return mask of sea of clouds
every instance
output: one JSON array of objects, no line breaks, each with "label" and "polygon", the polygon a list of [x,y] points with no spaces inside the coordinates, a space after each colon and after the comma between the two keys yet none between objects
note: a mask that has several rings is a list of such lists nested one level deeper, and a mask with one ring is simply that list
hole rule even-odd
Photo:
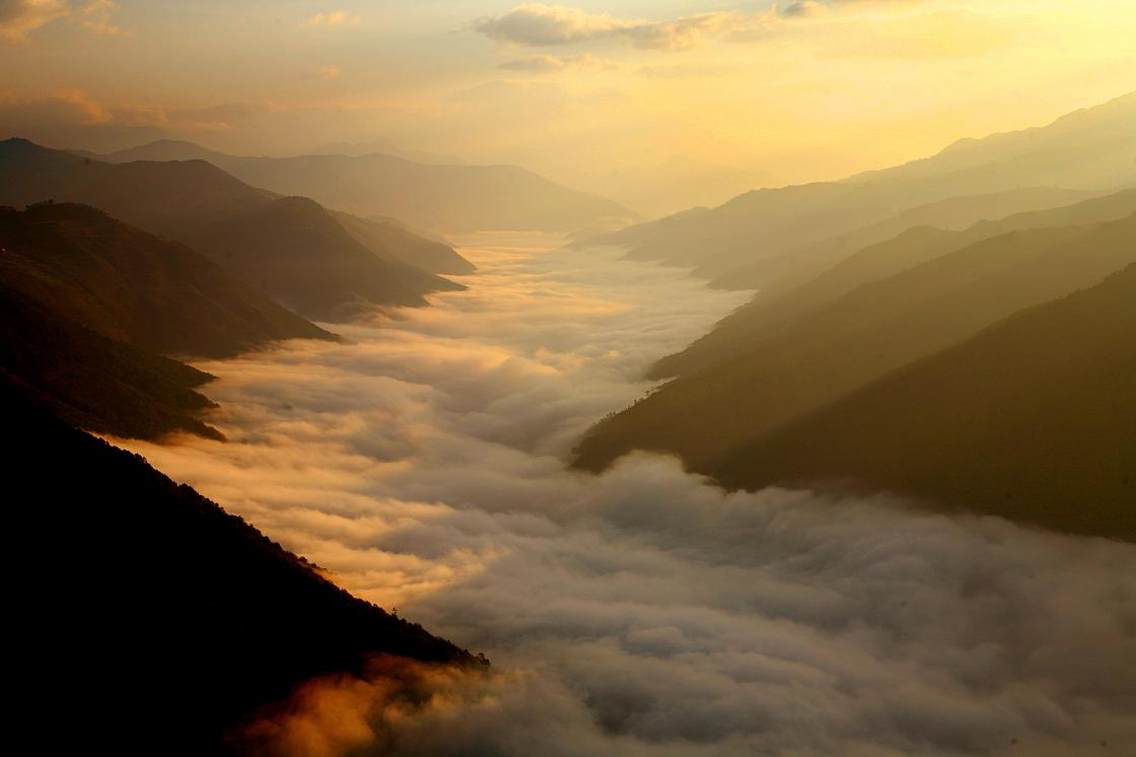
[{"label": "sea of clouds", "polygon": [[[310,755],[357,753],[432,755],[679,755],[1124,754],[1136,741],[1136,546],[1049,534],[994,519],[924,513],[884,493],[869,499],[784,490],[729,494],[688,473],[673,459],[639,453],[598,478],[565,468],[572,446],[592,422],[650,390],[639,378],[649,362],[696,339],[746,295],[709,290],[678,270],[624,261],[615,250],[555,250],[543,236],[482,236],[462,250],[479,266],[466,291],[441,295],[430,308],[398,311],[336,330],[348,339],[342,344],[296,342],[233,360],[200,364],[221,379],[205,391],[221,405],[213,419],[229,442],[184,438],[161,445],[129,443],[172,477],[186,481],[326,570],[339,584],[493,660],[492,675],[411,666],[395,677],[381,664],[372,678],[316,681],[267,732],[268,751]],[[392,696],[392,687],[427,692],[429,696]]]}]

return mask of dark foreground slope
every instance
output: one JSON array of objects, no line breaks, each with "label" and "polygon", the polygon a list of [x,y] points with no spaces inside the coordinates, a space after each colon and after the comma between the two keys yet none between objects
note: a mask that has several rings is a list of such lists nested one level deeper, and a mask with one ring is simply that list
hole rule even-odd
[{"label": "dark foreground slope", "polygon": [[678,453],[695,470],[705,471],[707,462],[748,438],[770,431],[820,408],[902,366],[968,339],[981,329],[1025,307],[1037,305],[1098,282],[1136,260],[1136,216],[1095,226],[1017,231],[980,242],[882,280],[864,285],[785,327],[733,360],[677,379],[634,406],[594,427],[580,444],[578,464],[591,469],[600,469],[622,454],[636,448]]},{"label": "dark foreground slope", "polygon": [[[272,285],[263,292],[292,308],[311,306],[302,314],[320,319],[337,316],[339,307],[365,302],[371,305],[421,304],[429,292],[460,288],[456,284],[367,247],[345,231],[331,213],[314,202],[295,198],[282,198],[246,184],[205,161],[109,163],[40,147],[24,140],[12,139],[0,142],[0,205],[22,206],[46,200],[75,202],[91,205],[142,229],[188,244],[228,270],[245,276],[248,283]],[[282,242],[288,243],[280,256],[274,253]]]},{"label": "dark foreground slope", "polygon": [[776,483],[801,485],[837,481],[873,490],[888,489],[925,498],[938,506],[989,513],[1067,531],[1136,541],[1136,264],[1093,287],[1020,313],[989,328],[967,342],[895,372],[825,408],[732,449],[708,466],[721,482],[734,487],[755,488]]},{"label": "dark foreground slope", "polygon": [[281,339],[298,338],[331,339],[332,335],[273,302],[259,291],[224,272],[219,266],[185,246],[169,242],[120,222],[91,207],[64,203],[33,205],[23,212],[0,207],[0,274],[5,292],[18,291],[61,317],[67,317],[100,334],[156,353],[218,357],[229,356]]},{"label": "dark foreground slope", "polygon": [[251,184],[284,194],[304,194],[326,205],[369,216],[391,216],[420,227],[449,231],[520,229],[568,231],[609,222],[633,220],[634,213],[612,201],[558,185],[531,172],[515,166],[427,165],[388,155],[310,155],[280,158],[232,156],[185,142],[160,141],[105,157],[111,161],[204,159]]},{"label": "dark foreground slope", "polygon": [[[99,433],[129,438],[154,439],[177,430],[220,439],[218,432],[201,421],[199,415],[213,404],[196,390],[213,377],[177,361],[107,337],[77,323],[68,316],[7,287],[7,281],[0,279],[0,373],[21,380],[38,400],[72,424]],[[18,444],[18,437],[8,437],[11,443]]]},{"label": "dark foreground slope", "polygon": [[118,754],[209,754],[219,751],[224,736],[263,706],[284,699],[295,686],[314,676],[359,670],[369,656],[381,653],[440,663],[481,665],[466,652],[337,588],[308,564],[186,486],[176,484],[139,458],[72,428],[30,403],[18,386],[0,376],[0,408],[10,437],[21,442],[6,452],[9,534],[15,560],[13,615],[9,616],[16,654],[8,682],[19,695],[19,726],[39,753],[69,753],[68,746],[101,747]]}]

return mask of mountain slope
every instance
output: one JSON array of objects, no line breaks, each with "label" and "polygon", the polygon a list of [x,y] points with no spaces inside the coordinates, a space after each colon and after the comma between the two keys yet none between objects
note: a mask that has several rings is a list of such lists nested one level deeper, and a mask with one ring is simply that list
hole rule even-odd
[{"label": "mountain slope", "polygon": [[737,358],[763,339],[775,334],[794,320],[810,313],[862,285],[885,278],[974,243],[1016,230],[1089,224],[1120,219],[1136,211],[1136,190],[1128,190],[1053,209],[1012,215],[996,221],[983,221],[960,231],[924,226],[913,227],[886,241],[861,249],[812,279],[793,287],[758,293],[752,301],[718,323],[713,330],[681,352],[662,359],[651,370],[651,378],[663,378],[697,372],[716,364]]},{"label": "mountain slope", "polygon": [[694,469],[704,471],[706,462],[745,439],[769,431],[832,402],[895,369],[964,340],[986,326],[1017,311],[1093,284],[1136,259],[1136,213],[1123,220],[1094,226],[1018,231],[985,240],[885,279],[861,286],[821,309],[787,326],[734,360],[673,381],[630,408],[594,427],[579,445],[577,464],[589,469],[601,469],[620,455],[636,448],[676,452]]},{"label": "mountain slope", "polygon": [[280,158],[231,156],[184,142],[160,141],[103,157],[110,161],[203,159],[251,184],[287,195],[300,194],[312,197],[324,205],[360,214],[390,216],[420,227],[450,231],[517,229],[567,231],[612,220],[632,220],[633,213],[609,200],[563,187],[516,166],[427,165],[383,154],[357,156],[335,155],[312,155]]},{"label": "mountain slope", "polygon": [[[323,318],[334,314],[337,306],[356,304],[361,297],[376,305],[421,303],[428,292],[459,288],[456,284],[371,252],[360,256],[361,246],[320,205],[280,197],[245,184],[205,161],[106,163],[36,146],[24,140],[12,139],[0,143],[0,204],[21,206],[49,199],[90,204],[142,229],[187,243],[228,269],[248,273],[255,263],[259,279],[281,287],[264,291],[275,299],[309,300],[320,305],[304,315]],[[285,235],[288,229],[297,236],[289,242],[288,254],[278,258],[268,253]],[[357,287],[343,287],[357,278],[363,282]],[[300,297],[310,288],[311,298]],[[239,246],[234,236],[239,231]]]},{"label": "mountain slope", "polygon": [[242,279],[260,288],[288,307],[321,319],[338,320],[377,304],[412,306],[424,305],[427,292],[463,289],[460,285],[401,262],[381,260],[343,227],[329,212],[307,197],[276,198],[249,212],[185,234],[188,244],[205,252]]},{"label": "mountain slope", "polygon": [[196,390],[213,377],[169,358],[144,351],[85,328],[63,313],[51,309],[8,287],[6,280],[0,280],[0,374],[21,381],[42,403],[70,423],[95,432],[130,438],[153,439],[178,430],[218,439],[221,435],[197,417],[213,404]]},{"label": "mountain slope", "polygon": [[332,335],[284,309],[256,290],[236,280],[212,262],[187,247],[161,239],[121,223],[89,206],[60,203],[35,205],[22,212],[0,207],[0,269],[5,289],[19,291],[60,316],[68,317],[107,337],[158,353],[218,357],[230,356],[280,339],[298,338],[330,339]]},{"label": "mountain slope", "polygon": [[[1077,190],[1117,190],[1136,183],[1136,97],[1134,93],[1097,107],[1066,116],[1049,126],[959,143],[928,159],[890,169],[858,175],[845,180],[754,191],[738,197],[717,208],[687,212],[601,237],[598,241],[628,246],[631,255],[695,268],[711,279],[747,265],[763,264],[780,276],[792,275],[797,255],[810,262],[808,252],[813,246],[876,224],[908,209],[956,197],[1003,192],[1028,187],[1061,187]],[[744,288],[754,284],[750,277],[738,284]]]},{"label": "mountain slope", "polygon": [[481,667],[467,652],[336,587],[305,562],[186,486],[175,484],[141,459],[70,427],[41,410],[12,382],[0,377],[0,405],[9,433],[21,443],[7,451],[7,480],[16,566],[14,630],[21,655],[12,672],[34,716],[67,724],[67,729],[37,732],[37,743],[113,743],[121,753],[211,754],[222,750],[224,736],[266,705],[285,699],[295,686],[314,676],[359,671],[372,654],[390,654],[427,662]]},{"label": "mountain slope", "polygon": [[395,220],[386,218],[362,218],[341,212],[335,212],[335,217],[354,238],[376,253],[416,267],[429,273],[444,275],[459,275],[472,273],[476,270],[474,265],[460,255],[446,243],[424,237]]},{"label": "mountain slope", "polygon": [[955,347],[901,369],[819,411],[728,451],[707,467],[728,486],[754,488],[776,483],[801,485],[835,480],[875,490],[887,489],[926,498],[936,506],[990,513],[1065,531],[1136,540],[1136,265],[1131,265],[1096,286],[1014,315]]}]

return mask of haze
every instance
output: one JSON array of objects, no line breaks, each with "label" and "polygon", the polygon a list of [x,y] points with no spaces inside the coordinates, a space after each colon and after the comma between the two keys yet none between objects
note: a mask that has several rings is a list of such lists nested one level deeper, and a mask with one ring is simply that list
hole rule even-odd
[{"label": "haze", "polygon": [[782,3],[681,0],[591,0],[563,5],[467,0],[349,2],[6,0],[0,6],[0,136],[20,135],[54,147],[116,150],[161,137],[183,138],[239,155],[351,150],[394,152],[446,162],[518,163],[575,188],[601,192],[647,216],[721,202],[750,188],[830,178],[923,156],[955,140],[1039,123],[1126,92],[1136,63],[1136,7],[1125,0],[815,0]]}]

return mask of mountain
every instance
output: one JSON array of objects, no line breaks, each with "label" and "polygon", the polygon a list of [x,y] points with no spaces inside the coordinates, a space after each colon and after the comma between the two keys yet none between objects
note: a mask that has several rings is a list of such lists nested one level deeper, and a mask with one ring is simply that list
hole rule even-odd
[{"label": "mountain", "polygon": [[252,283],[288,307],[320,319],[339,320],[377,304],[411,306],[425,305],[425,293],[463,289],[459,285],[402,262],[381,260],[320,205],[305,197],[276,198],[240,215],[194,230],[187,230],[183,237],[191,246],[204,251],[243,280]]},{"label": "mountain", "polygon": [[318,568],[289,552],[187,486],[174,483],[140,458],[66,425],[32,401],[18,383],[0,375],[0,406],[10,438],[20,441],[6,450],[6,479],[13,576],[10,631],[17,654],[8,672],[29,717],[20,721],[47,751],[78,752],[92,743],[113,743],[117,753],[217,754],[225,748],[226,735],[312,677],[360,672],[376,654],[478,670],[487,664],[458,647],[347,593],[322,576]]},{"label": "mountain", "polygon": [[122,223],[90,206],[64,203],[31,205],[25,212],[0,207],[0,267],[5,292],[16,291],[43,305],[58,317],[67,317],[104,336],[161,354],[226,357],[258,347],[272,341],[293,338],[333,339],[332,335],[276,304],[255,289],[232,277],[210,260],[183,245],[170,242]]},{"label": "mountain", "polygon": [[610,200],[565,188],[520,167],[504,165],[482,166],[424,164],[385,154],[352,155],[308,155],[282,158],[230,156],[191,143],[166,140],[103,156],[109,162],[204,160],[253,185],[286,195],[303,194],[331,207],[366,216],[380,215],[397,218],[415,226],[451,232],[512,229],[568,231],[613,220],[633,221],[634,213]]},{"label": "mountain", "polygon": [[475,266],[456,252],[448,243],[426,237],[396,220],[387,218],[362,218],[341,212],[334,212],[335,217],[354,238],[368,248],[390,258],[398,260],[430,273],[444,275],[462,275],[475,272]]},{"label": "mountain", "polygon": [[0,374],[21,382],[39,401],[70,423],[95,432],[129,438],[154,439],[177,430],[218,439],[221,434],[198,419],[201,413],[214,405],[196,390],[212,379],[210,375],[175,360],[140,349],[85,328],[65,314],[32,300],[20,291],[9,287],[6,279],[0,281]]},{"label": "mountain", "polygon": [[1054,209],[1017,214],[994,221],[983,221],[958,231],[924,225],[914,226],[888,240],[864,248],[797,286],[776,287],[758,293],[753,300],[718,323],[713,330],[681,352],[660,360],[650,371],[651,378],[664,378],[701,371],[717,363],[732,360],[759,341],[783,328],[794,319],[802,317],[860,286],[898,273],[966,246],[1016,230],[1089,224],[1120,219],[1136,211],[1136,189],[1121,192]]},{"label": "mountain", "polygon": [[[263,292],[291,307],[310,307],[302,314],[318,318],[334,317],[362,301],[372,305],[421,304],[429,292],[461,288],[452,282],[370,249],[346,232],[328,211],[312,201],[281,197],[250,186],[202,160],[113,164],[40,147],[22,139],[0,141],[0,205],[22,206],[49,199],[89,204],[142,229],[188,244],[232,272],[248,276],[246,282],[271,286]],[[276,255],[273,248],[285,242],[284,254]]]},{"label": "mountain", "polygon": [[772,484],[815,485],[826,481],[875,490],[891,490],[923,498],[931,505],[993,514],[1054,529],[1136,541],[1136,265],[1130,265],[1094,287],[1024,311],[995,324],[965,342],[889,374],[830,405],[734,447],[707,466],[717,478],[731,487],[756,488]]},{"label": "mountain", "polygon": [[1069,205],[1096,195],[1093,191],[1036,187],[1010,190],[987,194],[957,196],[907,209],[881,221],[794,251],[792,255],[763,260],[733,269],[712,280],[711,286],[724,289],[757,289],[763,297],[784,292],[818,274],[852,254],[866,247],[892,238],[914,227],[931,226],[947,230],[962,230],[986,220]]},{"label": "mountain", "polygon": [[1095,225],[1014,231],[975,243],[894,275],[858,287],[825,306],[786,325],[730,360],[672,381],[638,403],[594,427],[579,445],[577,465],[591,469],[602,469],[621,454],[636,448],[676,452],[694,469],[704,473],[709,461],[746,439],[772,431],[843,397],[889,372],[969,338],[983,328],[1018,311],[1093,284],[1136,260],[1136,217],[1136,212],[1122,220]]},{"label": "mountain", "polygon": [[[712,209],[697,209],[602,236],[593,241],[627,246],[630,256],[694,268],[699,274],[747,288],[755,284],[753,266],[769,271],[767,278],[793,276],[798,260],[815,271],[816,246],[840,248],[840,237],[886,221],[907,210],[946,200],[1039,187],[1059,187],[1071,190],[1114,191],[1136,184],[1136,92],[1103,105],[1066,116],[1045,127],[961,142],[930,158],[886,170],[866,173],[844,180],[753,191]],[[886,225],[876,240],[858,239],[860,245],[894,236],[894,227]],[[745,276],[733,277],[734,269],[747,269]]]}]

